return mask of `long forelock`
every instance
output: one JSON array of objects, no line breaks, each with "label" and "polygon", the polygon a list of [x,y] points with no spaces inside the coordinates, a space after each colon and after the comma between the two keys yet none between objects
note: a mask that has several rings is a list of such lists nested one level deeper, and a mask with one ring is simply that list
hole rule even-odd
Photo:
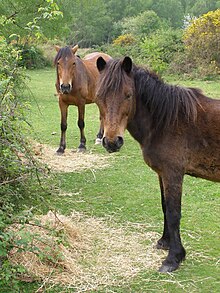
[{"label": "long forelock", "polygon": [[107,65],[106,71],[104,75],[105,76],[100,76],[101,81],[98,88],[98,93],[100,97],[105,97],[109,95],[114,96],[119,96],[125,84],[127,83],[126,74],[121,65],[121,60],[117,59],[115,60],[111,60]]},{"label": "long forelock", "polygon": [[58,52],[56,56],[55,55],[54,64],[56,65],[58,61],[62,58],[68,57],[72,57],[73,55],[73,54],[72,50],[70,46],[66,46],[66,47],[61,48]]}]

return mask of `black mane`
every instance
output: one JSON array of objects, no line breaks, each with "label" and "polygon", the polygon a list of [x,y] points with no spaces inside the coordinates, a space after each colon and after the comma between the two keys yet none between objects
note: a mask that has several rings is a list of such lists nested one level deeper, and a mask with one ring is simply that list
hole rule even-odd
[{"label": "black mane", "polygon": [[142,101],[147,107],[155,125],[157,129],[166,128],[172,125],[177,124],[180,118],[185,120],[194,122],[197,117],[197,109],[198,101],[197,96],[201,94],[200,90],[192,88],[188,88],[175,85],[170,85],[164,82],[154,73],[142,68],[134,66],[133,71],[135,83],[136,94]]}]

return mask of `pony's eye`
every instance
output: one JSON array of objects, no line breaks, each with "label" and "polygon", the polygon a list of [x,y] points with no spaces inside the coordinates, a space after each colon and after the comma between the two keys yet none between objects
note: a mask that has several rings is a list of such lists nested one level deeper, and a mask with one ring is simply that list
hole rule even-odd
[{"label": "pony's eye", "polygon": [[128,100],[132,98],[132,94],[127,94],[125,97],[126,100]]},{"label": "pony's eye", "polygon": [[59,61],[58,60],[57,65],[60,65]]},{"label": "pony's eye", "polygon": [[73,62],[73,66],[75,66],[75,62]]}]

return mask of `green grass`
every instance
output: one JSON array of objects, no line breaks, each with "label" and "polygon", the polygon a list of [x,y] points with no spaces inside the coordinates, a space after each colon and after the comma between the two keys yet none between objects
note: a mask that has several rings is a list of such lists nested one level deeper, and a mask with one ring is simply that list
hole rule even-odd
[{"label": "green grass", "polygon": [[[144,162],[138,144],[126,132],[125,139],[125,145],[119,153],[109,155],[110,167],[92,172],[88,170],[80,173],[61,173],[54,177],[55,183],[60,189],[54,191],[53,196],[48,196],[44,199],[50,202],[52,207],[56,208],[60,213],[69,214],[74,209],[96,217],[113,216],[115,223],[119,225],[128,222],[149,224],[150,229],[162,233],[163,220],[160,202],[160,194],[157,176]],[[220,184],[185,176],[182,206],[181,232],[183,243],[187,251],[187,257],[180,269],[172,274],[160,274],[154,270],[146,271],[142,273],[123,286],[101,289],[97,292],[219,292],[220,282],[219,256],[220,246],[220,223],[219,219],[220,193]],[[43,143],[58,147],[60,135],[60,115],[56,96],[54,96],[55,90],[55,69],[37,70],[28,72],[31,78],[29,86],[33,93],[31,100],[31,108],[29,120],[32,124],[33,128],[29,135],[33,138]],[[98,112],[95,105],[88,105],[86,109],[86,125],[87,149],[95,153],[108,155],[101,146],[95,146],[94,141],[99,125]],[[70,107],[68,120],[67,141],[67,148],[77,148],[79,141],[79,131],[77,125],[77,107]],[[168,78],[169,82],[202,88],[207,95],[214,97],[219,95],[219,82],[193,81],[181,81]],[[28,200],[27,205],[37,205],[39,210],[45,213],[49,207],[36,199]],[[33,292],[36,284],[21,284],[21,292]],[[75,197],[60,197],[58,192],[68,192],[75,193]],[[57,289],[50,292],[62,292]],[[65,292],[75,292],[66,290]]]}]

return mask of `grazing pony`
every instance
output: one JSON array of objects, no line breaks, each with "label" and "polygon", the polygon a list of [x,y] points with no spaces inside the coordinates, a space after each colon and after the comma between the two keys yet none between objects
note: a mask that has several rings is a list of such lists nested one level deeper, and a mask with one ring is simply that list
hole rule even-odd
[{"label": "grazing pony", "polygon": [[[66,146],[67,115],[69,105],[74,105],[78,107],[78,126],[80,130],[80,144],[77,150],[82,151],[86,149],[86,140],[84,132],[85,122],[84,124],[85,104],[95,103],[95,92],[97,79],[99,75],[96,65],[96,61],[98,57],[102,56],[103,59],[107,61],[111,58],[109,55],[102,53],[95,52],[87,55],[82,59],[75,54],[78,48],[78,44],[72,48],[68,46],[62,48],[55,46],[57,53],[55,57],[54,63],[56,67],[57,74],[56,89],[59,96],[59,105],[61,113],[61,135],[60,144],[57,153],[60,154],[64,153]],[[96,142],[97,143],[101,140],[103,133],[103,129],[100,123],[100,128]]]},{"label": "grazing pony", "polygon": [[162,208],[164,215],[164,228],[162,236],[157,243],[157,248],[170,250],[159,271],[163,272],[171,272],[177,269],[185,256],[185,250],[181,242],[180,231],[181,205],[182,187],[184,174],[220,182],[220,101],[206,97],[199,89],[170,85],[163,82],[157,75],[135,65],[128,56],[120,60],[111,60],[107,62],[102,58],[97,59],[97,67],[101,73],[99,82],[97,86],[97,104],[99,108],[104,128],[103,145],[109,152],[116,152],[122,147],[124,131],[128,129],[133,138],[139,142],[145,162],[158,174],[161,193]]}]

